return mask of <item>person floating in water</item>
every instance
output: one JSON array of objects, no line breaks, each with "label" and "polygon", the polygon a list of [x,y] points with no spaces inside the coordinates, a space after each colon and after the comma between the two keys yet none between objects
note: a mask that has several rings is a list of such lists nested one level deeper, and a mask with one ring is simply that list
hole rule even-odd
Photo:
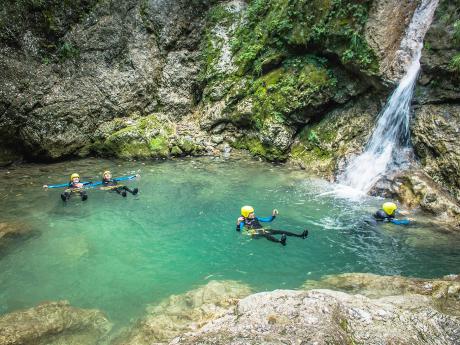
[{"label": "person floating in water", "polygon": [[110,191],[115,191],[119,194],[120,194],[124,197],[128,196],[126,192],[132,193],[130,194],[135,195],[139,192],[138,188],[131,189],[124,185],[122,185],[118,184],[119,179],[115,178],[112,178],[112,175],[110,171],[104,171],[101,185],[101,189],[112,190]]},{"label": "person floating in water", "polygon": [[406,213],[401,211],[397,212],[397,206],[395,203],[391,202],[386,202],[381,206],[383,207],[373,214],[374,219],[378,221],[386,222],[390,222],[394,224],[402,225],[406,225],[410,224],[413,220],[409,218],[410,219],[396,219],[395,216],[400,215],[406,215]]},{"label": "person floating in water", "polygon": [[[284,247],[286,244],[286,236],[290,236],[299,237],[305,239],[308,235],[308,230],[304,230],[304,233],[298,234],[282,230],[264,229],[260,223],[261,222],[271,222],[275,219],[278,214],[278,212],[275,208],[272,212],[272,216],[263,218],[261,217],[256,217],[254,213],[254,208],[251,206],[243,206],[241,209],[241,217],[238,218],[236,227],[236,231],[242,231],[245,227],[249,235],[255,238],[265,237],[269,241],[281,243]],[[278,239],[272,235],[278,235],[281,234],[281,238]]]},{"label": "person floating in water", "polygon": [[67,189],[61,195],[61,199],[65,202],[70,199],[71,195],[74,193],[78,193],[83,201],[87,200],[88,196],[85,190],[84,191],[84,186],[90,184],[90,182],[80,182],[80,178],[79,174],[75,173],[73,173],[70,177],[70,182],[65,184],[53,185],[44,185],[43,188],[56,188],[67,187]]}]

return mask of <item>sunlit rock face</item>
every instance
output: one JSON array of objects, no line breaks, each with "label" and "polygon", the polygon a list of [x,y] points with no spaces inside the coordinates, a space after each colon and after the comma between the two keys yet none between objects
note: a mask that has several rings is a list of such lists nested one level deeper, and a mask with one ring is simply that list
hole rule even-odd
[{"label": "sunlit rock face", "polygon": [[458,338],[460,321],[457,317],[440,312],[430,305],[428,297],[420,295],[396,296],[371,299],[362,295],[351,295],[341,292],[326,290],[294,291],[289,290],[278,290],[271,292],[255,294],[241,300],[234,311],[208,324],[198,331],[189,333],[175,339],[172,344],[273,344],[296,343],[336,344],[355,343],[378,344],[387,343],[410,344],[430,344],[434,343],[455,344]]}]

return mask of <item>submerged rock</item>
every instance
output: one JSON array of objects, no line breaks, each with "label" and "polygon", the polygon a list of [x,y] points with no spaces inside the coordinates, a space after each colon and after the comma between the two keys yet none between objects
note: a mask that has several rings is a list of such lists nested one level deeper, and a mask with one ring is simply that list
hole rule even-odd
[{"label": "submerged rock", "polygon": [[144,345],[169,343],[170,340],[182,333],[198,329],[211,320],[231,311],[238,299],[248,295],[250,292],[250,287],[235,281],[210,281],[208,284],[195,290],[190,291],[182,295],[173,295],[158,305],[148,307],[146,316],[135,325],[133,329],[126,332],[118,337],[113,343],[115,345]]},{"label": "submerged rock", "polygon": [[56,345],[60,344],[73,345],[98,345],[106,336],[113,326],[102,313],[97,310],[80,309],[73,307],[66,301],[48,302],[26,310],[13,312],[0,317],[0,344],[5,345],[22,345],[26,344],[43,345]]},{"label": "submerged rock", "polygon": [[27,238],[31,236],[35,233],[29,225],[20,223],[2,222],[0,224],[0,254],[4,248],[14,240],[19,240]]},{"label": "submerged rock", "polygon": [[209,323],[200,330],[183,335],[173,340],[170,344],[246,344],[382,344],[456,344],[460,336],[460,318],[442,313],[431,306],[429,298],[419,295],[397,296],[373,299],[360,295],[350,295],[342,292],[327,290],[295,291],[289,290],[277,290],[275,291],[255,294],[240,300],[235,310]]}]

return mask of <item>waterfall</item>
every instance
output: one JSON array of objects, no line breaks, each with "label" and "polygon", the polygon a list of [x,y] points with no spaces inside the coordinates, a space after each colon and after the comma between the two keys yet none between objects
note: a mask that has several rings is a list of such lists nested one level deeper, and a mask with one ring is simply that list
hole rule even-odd
[{"label": "waterfall", "polygon": [[404,151],[409,145],[410,134],[409,130],[410,108],[413,92],[420,68],[420,58],[423,45],[423,39],[431,23],[438,0],[423,0],[414,13],[413,17],[400,46],[398,61],[406,66],[406,73],[380,113],[372,134],[362,154],[351,160],[346,169],[338,178],[338,182],[362,193],[367,193],[388,170],[398,166],[399,158],[405,156]]}]

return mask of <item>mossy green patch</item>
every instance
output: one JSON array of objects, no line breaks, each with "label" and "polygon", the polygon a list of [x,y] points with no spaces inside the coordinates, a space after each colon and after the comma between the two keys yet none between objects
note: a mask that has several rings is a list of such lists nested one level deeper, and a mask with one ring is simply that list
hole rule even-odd
[{"label": "mossy green patch", "polygon": [[267,56],[297,54],[293,49],[301,49],[320,52],[327,51],[336,53],[343,63],[355,65],[366,74],[372,74],[378,72],[378,64],[375,54],[367,44],[363,34],[371,0],[365,0],[357,2],[350,0],[299,0],[295,1],[283,0],[252,0],[249,5],[247,20],[237,31],[236,37],[232,41],[233,52],[236,56],[235,60],[239,67],[240,75],[251,71],[256,75],[261,72],[262,66],[266,65]]},{"label": "mossy green patch", "polygon": [[320,60],[308,56],[300,58],[293,58],[285,61],[282,67],[278,68],[259,78],[255,81],[250,91],[254,103],[252,121],[258,129],[262,128],[265,119],[271,118],[283,124],[288,116],[293,113],[299,113],[309,107],[315,107],[316,104],[320,104],[332,97],[336,83],[336,79]]},{"label": "mossy green patch", "polygon": [[233,147],[239,149],[244,149],[248,150],[251,154],[262,157],[269,160],[274,161],[281,161],[286,159],[286,154],[275,147],[261,142],[257,137],[253,137],[245,136],[232,144]]},{"label": "mossy green patch", "polygon": [[169,146],[167,138],[163,136],[159,136],[150,140],[149,145],[149,151],[151,156],[164,158],[169,156]]},{"label": "mossy green patch", "polygon": [[[92,146],[92,150],[100,154],[114,156],[122,158],[163,158],[169,156],[169,137],[174,131],[172,125],[159,119],[155,114],[143,117],[140,117],[135,120],[129,120],[113,119],[114,125],[107,128],[109,132],[105,134],[103,138],[97,140]],[[110,129],[118,128],[123,127],[110,133]],[[126,122],[131,123],[126,126]]]}]

